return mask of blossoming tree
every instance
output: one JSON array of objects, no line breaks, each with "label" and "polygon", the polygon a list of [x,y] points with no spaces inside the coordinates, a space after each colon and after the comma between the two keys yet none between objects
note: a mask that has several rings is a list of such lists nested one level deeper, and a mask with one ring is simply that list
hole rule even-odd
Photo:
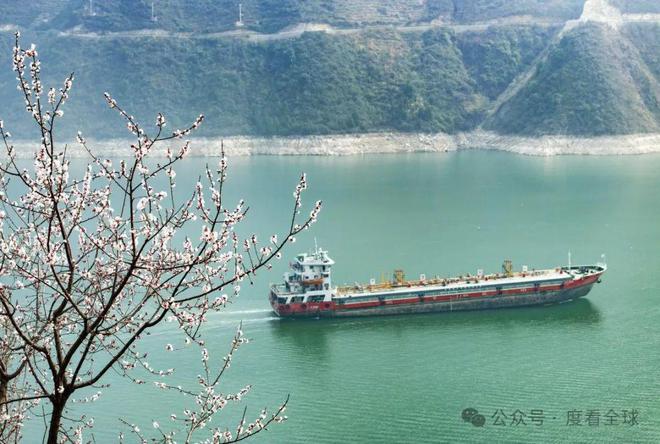
[{"label": "blossoming tree", "polygon": [[[298,221],[306,179],[304,173],[295,189],[290,223],[280,235],[273,235],[262,246],[255,235],[240,237],[236,229],[246,216],[247,207],[242,200],[230,207],[223,197],[228,165],[223,153],[215,169],[207,166],[198,183],[183,200],[175,197],[176,167],[188,154],[191,143],[182,141],[179,149],[166,149],[166,158],[154,158],[154,147],[166,141],[168,146],[194,131],[204,121],[201,115],[188,128],[167,132],[165,116],[158,114],[151,131],[142,125],[106,93],[107,104],[118,112],[134,138],[130,159],[114,160],[99,157],[79,132],[78,141],[90,157],[82,178],[70,172],[70,153],[56,141],[55,127],[70,93],[74,77],[70,75],[59,90],[45,90],[41,83],[39,58],[35,47],[22,48],[17,32],[12,60],[26,108],[42,136],[30,169],[21,167],[8,132],[0,121],[0,134],[7,153],[0,166],[0,409],[2,438],[19,441],[21,426],[31,411],[45,406],[48,442],[83,442],[83,430],[91,425],[89,418],[75,421],[64,419],[71,402],[92,402],[101,395],[105,376],[113,369],[140,385],[147,381],[135,375],[135,370],[154,376],[155,387],[195,397],[195,409],[185,410],[179,418],[173,412],[166,428],[154,421],[150,438],[129,420],[123,419],[133,434],[143,441],[188,442],[202,438],[209,442],[237,442],[283,420],[283,404],[250,420],[245,413],[239,423],[230,428],[218,426],[210,419],[228,403],[240,401],[251,386],[233,394],[221,393],[219,383],[236,349],[247,341],[239,327],[225,359],[214,365],[200,335],[208,312],[219,310],[240,290],[240,283],[281,256],[280,250],[315,221],[322,205],[317,201],[308,216]],[[174,371],[152,369],[139,347],[143,336],[167,320],[177,323],[187,342],[200,347],[202,374],[190,387],[171,386],[160,377]],[[162,351],[174,350],[171,344],[162,344]]]}]

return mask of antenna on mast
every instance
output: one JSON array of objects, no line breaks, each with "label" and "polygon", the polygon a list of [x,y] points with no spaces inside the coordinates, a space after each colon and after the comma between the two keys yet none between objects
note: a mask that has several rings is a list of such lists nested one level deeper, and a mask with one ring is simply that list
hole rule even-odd
[{"label": "antenna on mast", "polygon": [[315,247],[315,254],[318,254],[318,250],[317,239],[318,238],[314,237]]},{"label": "antenna on mast", "polygon": [[238,20],[235,24],[236,27],[243,27],[244,25],[242,18],[242,5],[243,4],[239,3],[239,18]]},{"label": "antenna on mast", "polygon": [[151,19],[154,23],[155,22],[157,21],[157,17],[155,14],[155,2],[152,1],[151,6]]},{"label": "antenna on mast", "polygon": [[571,252],[569,249],[568,254],[568,268],[570,272],[571,266]]}]

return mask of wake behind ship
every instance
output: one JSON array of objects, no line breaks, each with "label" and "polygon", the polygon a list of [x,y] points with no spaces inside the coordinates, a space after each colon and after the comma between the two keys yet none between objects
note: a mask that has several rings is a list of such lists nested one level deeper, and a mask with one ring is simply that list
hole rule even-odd
[{"label": "wake behind ship", "polygon": [[284,274],[284,283],[271,285],[269,301],[276,314],[282,317],[323,317],[364,316],[486,309],[549,304],[571,300],[587,295],[593,286],[607,269],[605,263],[579,266],[566,266],[542,270],[529,270],[525,265],[520,272],[513,272],[511,261],[505,261],[501,273],[485,275],[481,269],[473,276],[469,275],[450,278],[420,276],[418,280],[406,280],[402,270],[396,270],[391,281],[377,283],[372,278],[369,284],[338,287],[332,287],[331,270],[334,263],[326,251],[318,249],[312,254],[300,253],[290,265],[291,271]]}]

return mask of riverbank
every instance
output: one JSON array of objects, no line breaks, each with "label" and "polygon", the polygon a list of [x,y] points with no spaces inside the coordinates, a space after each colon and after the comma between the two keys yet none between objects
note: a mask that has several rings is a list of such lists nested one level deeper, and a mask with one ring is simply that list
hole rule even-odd
[{"label": "riverbank", "polygon": [[[472,149],[496,150],[536,156],[573,155],[634,155],[660,152],[660,134],[656,133],[593,137],[587,138],[564,136],[525,137],[507,136],[485,131],[476,131],[451,135],[442,133],[430,134],[388,132],[359,134],[289,137],[259,137],[237,136],[222,138],[192,138],[190,156],[216,156],[220,154],[220,143],[224,142],[226,154],[232,156],[271,155],[316,155],[327,156],[424,152],[443,152]],[[88,146],[103,157],[121,157],[130,155],[130,140],[88,140]],[[15,146],[19,157],[28,158],[32,155],[31,143],[26,141],[14,141]],[[87,153],[74,141],[68,149],[73,157],[85,157]],[[165,143],[156,148],[155,156],[164,156],[169,145],[175,150],[179,143]]]}]

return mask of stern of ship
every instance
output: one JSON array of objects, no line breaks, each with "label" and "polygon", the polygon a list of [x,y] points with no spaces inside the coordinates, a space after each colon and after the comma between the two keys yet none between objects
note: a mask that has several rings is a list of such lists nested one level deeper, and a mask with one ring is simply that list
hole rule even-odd
[{"label": "stern of ship", "polygon": [[333,297],[336,290],[331,284],[331,268],[334,262],[324,250],[317,249],[311,254],[299,254],[294,262],[290,263],[290,272],[284,273],[284,282],[280,284],[271,284],[269,294],[269,302],[276,316],[289,318],[298,317],[325,317],[333,315],[335,308]]}]

